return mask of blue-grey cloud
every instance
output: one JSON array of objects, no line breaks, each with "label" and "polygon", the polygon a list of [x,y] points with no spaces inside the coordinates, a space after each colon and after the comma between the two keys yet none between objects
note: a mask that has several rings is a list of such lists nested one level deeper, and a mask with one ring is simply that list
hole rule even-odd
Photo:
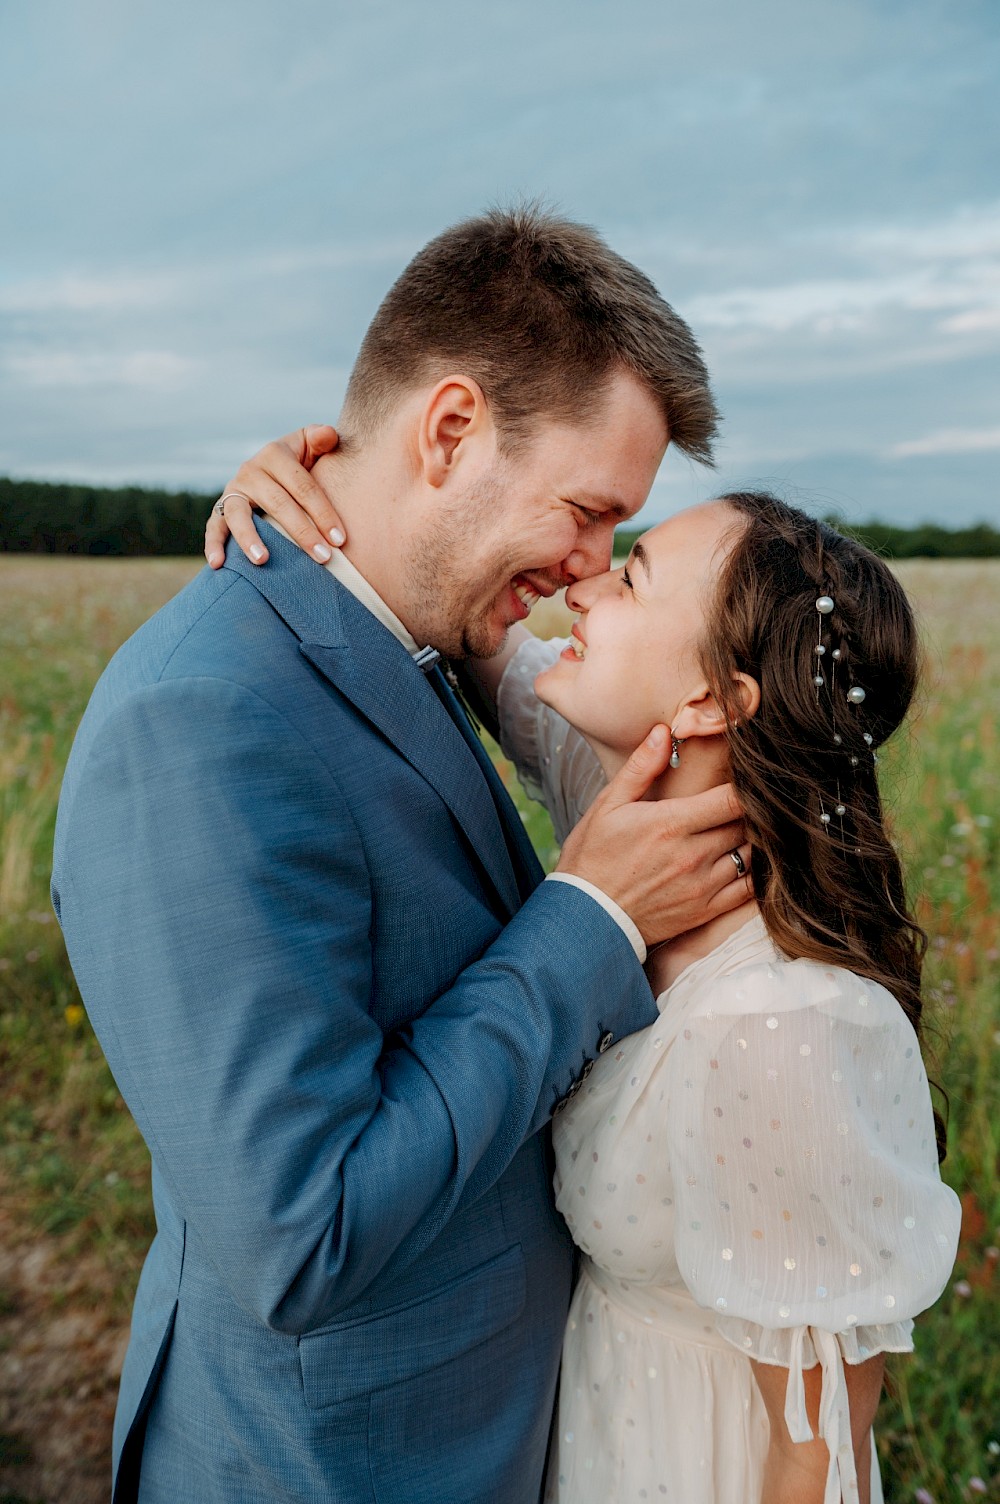
[{"label": "blue-grey cloud", "polygon": [[669,456],[649,504],[651,517],[724,484],[768,478],[851,513],[958,520],[996,514],[1000,351],[1000,114],[994,107],[1000,28],[992,1],[764,0],[753,8],[719,0],[685,8],[653,0],[520,0],[463,12],[382,0],[351,6],[303,0],[280,9],[261,0],[215,5],[43,0],[0,11],[0,194],[5,220],[0,287],[0,472],[214,486],[260,441],[304,420],[336,414],[356,346],[382,294],[415,249],[441,227],[497,198],[540,193],[591,224],[647,269],[701,337],[727,418],[718,480]]}]

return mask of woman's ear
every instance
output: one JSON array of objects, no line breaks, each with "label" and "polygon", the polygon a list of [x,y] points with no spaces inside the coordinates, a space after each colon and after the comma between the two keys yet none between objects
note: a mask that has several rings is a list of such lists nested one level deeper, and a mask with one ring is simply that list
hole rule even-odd
[{"label": "woman's ear", "polygon": [[493,439],[493,427],[482,389],[472,378],[461,375],[454,375],[441,379],[429,394],[421,412],[417,440],[420,466],[424,480],[433,487],[440,487],[451,475],[465,449],[478,445],[483,438]]},{"label": "woman's ear", "polygon": [[[701,682],[682,702],[670,723],[673,735],[681,741],[692,738],[718,736],[727,729],[725,713],[707,683]],[[751,719],[759,708],[761,695],[757,681],[747,674],[738,673],[732,676],[740,709],[737,719]]]}]

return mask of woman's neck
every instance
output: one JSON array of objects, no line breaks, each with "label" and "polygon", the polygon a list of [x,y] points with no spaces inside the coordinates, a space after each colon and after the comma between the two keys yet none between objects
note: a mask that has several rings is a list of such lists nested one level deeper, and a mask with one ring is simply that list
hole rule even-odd
[{"label": "woman's neck", "polygon": [[[647,958],[646,971],[655,994],[659,995],[693,962],[709,954],[758,913],[757,903],[752,897],[734,909],[652,948]],[[730,776],[724,738],[695,738],[678,747],[679,765],[669,769],[652,785],[646,796],[648,800],[684,798],[705,792],[726,782]],[[627,754],[594,743],[590,743],[610,781],[627,760]]]}]

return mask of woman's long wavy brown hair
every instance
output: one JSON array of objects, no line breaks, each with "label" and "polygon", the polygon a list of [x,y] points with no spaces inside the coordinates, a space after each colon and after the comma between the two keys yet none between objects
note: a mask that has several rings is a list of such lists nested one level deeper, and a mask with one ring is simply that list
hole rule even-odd
[{"label": "woman's long wavy brown hair", "polygon": [[[907,905],[900,859],[886,830],[877,776],[877,749],[902,724],[917,686],[921,654],[915,620],[904,590],[887,565],[863,545],[766,492],[733,492],[722,497],[741,517],[707,617],[702,664],[725,715],[733,783],[741,801],[753,854],[753,879],[762,919],[781,952],[843,967],[884,985],[896,997],[920,1036],[922,1007],[921,977],[926,937]],[[761,686],[758,714],[745,720],[734,674],[747,673]],[[833,612],[820,616],[815,602],[824,595],[834,599]],[[851,685],[865,690],[862,704],[848,700]]]}]

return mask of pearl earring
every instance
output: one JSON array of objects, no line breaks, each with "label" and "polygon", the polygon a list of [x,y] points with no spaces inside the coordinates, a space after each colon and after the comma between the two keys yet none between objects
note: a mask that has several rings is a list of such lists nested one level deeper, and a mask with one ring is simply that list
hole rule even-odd
[{"label": "pearl earring", "polygon": [[681,744],[680,740],[672,736],[671,738],[672,748],[669,763],[670,767],[675,769],[679,767],[680,763],[680,758],[679,749]]}]

